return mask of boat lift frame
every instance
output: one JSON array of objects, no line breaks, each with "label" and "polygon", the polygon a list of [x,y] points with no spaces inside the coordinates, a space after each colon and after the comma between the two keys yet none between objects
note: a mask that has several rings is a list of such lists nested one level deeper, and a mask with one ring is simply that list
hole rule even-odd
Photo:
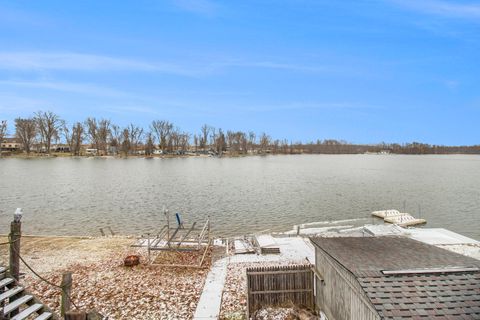
[{"label": "boat lift frame", "polygon": [[[163,226],[155,236],[148,234],[146,238],[141,238],[131,247],[141,247],[147,249],[148,259],[148,263],[152,265],[171,267],[188,267],[201,268],[208,251],[211,244],[211,236],[210,219],[208,218],[200,229],[197,226],[197,222],[193,222],[189,227],[185,227],[184,223],[180,223],[175,227],[171,227],[168,218],[168,213],[166,213],[167,217],[167,224]],[[201,252],[201,258],[198,259],[196,265],[173,264],[164,264],[155,262],[161,251],[188,252]]]}]

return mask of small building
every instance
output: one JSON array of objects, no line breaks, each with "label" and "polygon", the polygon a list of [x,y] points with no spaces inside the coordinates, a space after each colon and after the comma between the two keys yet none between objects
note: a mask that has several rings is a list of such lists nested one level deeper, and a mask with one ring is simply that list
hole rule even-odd
[{"label": "small building", "polygon": [[388,236],[384,237],[360,237],[310,238],[315,247],[316,299],[316,306],[322,310],[330,320],[417,319],[480,319],[480,260],[454,253],[441,248],[404,237]]},{"label": "small building", "polygon": [[85,150],[85,154],[88,156],[97,156],[98,152],[99,151],[95,148],[88,148]]},{"label": "small building", "polygon": [[19,151],[23,150],[23,145],[18,138],[4,138],[0,145],[0,151],[7,151],[12,152]]},{"label": "small building", "polygon": [[51,152],[64,153],[69,153],[70,151],[70,146],[66,144],[57,144],[52,146],[51,146],[50,150]]}]

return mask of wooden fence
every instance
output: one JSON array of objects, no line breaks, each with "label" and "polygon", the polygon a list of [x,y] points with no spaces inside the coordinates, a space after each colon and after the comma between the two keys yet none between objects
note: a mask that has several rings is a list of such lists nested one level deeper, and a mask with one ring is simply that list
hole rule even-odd
[{"label": "wooden fence", "polygon": [[246,272],[247,276],[247,307],[248,317],[263,306],[279,306],[291,303],[295,305],[300,305],[308,308],[314,311],[314,276],[311,265],[293,265],[289,266],[259,267],[247,268]]}]

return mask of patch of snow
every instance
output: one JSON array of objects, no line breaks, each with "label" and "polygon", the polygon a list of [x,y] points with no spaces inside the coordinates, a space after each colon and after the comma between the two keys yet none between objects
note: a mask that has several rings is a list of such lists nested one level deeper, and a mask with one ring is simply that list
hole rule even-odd
[{"label": "patch of snow", "polygon": [[467,244],[480,244],[480,242],[449,230],[441,228],[413,228],[407,230],[410,238],[429,244],[436,245],[444,245]]}]

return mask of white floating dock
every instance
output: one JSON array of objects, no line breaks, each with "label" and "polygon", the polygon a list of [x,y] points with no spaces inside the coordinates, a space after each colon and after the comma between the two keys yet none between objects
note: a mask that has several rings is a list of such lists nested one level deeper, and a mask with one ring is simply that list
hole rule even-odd
[{"label": "white floating dock", "polygon": [[402,227],[414,226],[415,225],[425,224],[427,220],[423,219],[418,219],[408,214],[404,214],[406,215],[401,215],[390,217],[383,218],[385,222],[394,224],[398,225]]},{"label": "white floating dock", "polygon": [[373,216],[384,219],[384,218],[397,216],[406,214],[404,213],[402,213],[397,210],[393,209],[387,209],[389,210],[385,210],[375,211],[371,213],[372,215]]}]

